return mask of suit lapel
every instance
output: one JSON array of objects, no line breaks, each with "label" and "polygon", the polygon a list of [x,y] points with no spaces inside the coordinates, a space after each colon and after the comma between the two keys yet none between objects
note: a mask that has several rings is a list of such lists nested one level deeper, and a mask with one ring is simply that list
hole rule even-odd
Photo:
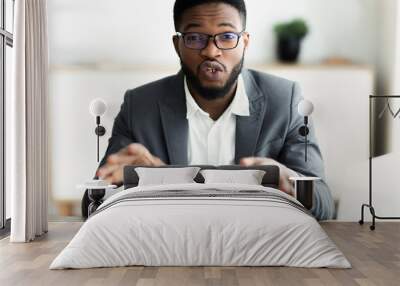
[{"label": "suit lapel", "polygon": [[[159,102],[159,107],[161,116],[162,126],[167,147],[170,164],[188,165],[188,160],[187,154],[188,150],[188,122],[186,118],[187,111],[186,106],[186,101],[184,91],[183,74],[181,70],[169,83],[168,89],[166,94]],[[247,95],[249,99],[250,116],[237,116],[236,125],[235,154],[235,161],[237,165],[242,157],[254,156],[254,152],[261,129],[267,106],[266,98],[258,87],[249,71],[243,69],[242,74]]]},{"label": "suit lapel", "polygon": [[243,78],[247,95],[249,99],[250,116],[237,116],[236,122],[235,163],[239,164],[241,158],[254,156],[254,154],[258,138],[266,111],[266,97],[261,92],[250,72],[244,69],[242,73]]},{"label": "suit lapel", "polygon": [[188,145],[188,123],[186,117],[187,112],[186,109],[186,103],[184,91],[183,75],[181,71],[170,81],[167,92],[163,98],[159,102],[159,107],[161,116],[162,126],[167,147],[170,164],[177,165],[188,165],[188,159],[187,155]]}]

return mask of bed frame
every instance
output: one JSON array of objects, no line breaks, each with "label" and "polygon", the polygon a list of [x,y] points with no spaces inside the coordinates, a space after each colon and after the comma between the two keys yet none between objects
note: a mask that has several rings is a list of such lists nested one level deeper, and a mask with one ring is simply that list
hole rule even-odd
[{"label": "bed frame", "polygon": [[[263,186],[270,187],[278,189],[279,185],[279,166],[269,165],[246,167],[235,165],[216,166],[208,165],[192,165],[190,166],[202,168],[201,170],[207,169],[230,170],[243,170],[254,169],[267,171],[263,178],[262,183]],[[140,167],[147,167],[145,166],[126,166],[124,169],[124,180],[123,184],[125,189],[135,187],[138,185],[139,178],[137,172],[136,174],[135,168]],[[189,166],[177,165],[164,165],[157,168],[178,168],[187,167]],[[204,183],[204,179],[200,173],[193,179],[198,183]]]},{"label": "bed frame", "polygon": [[[200,170],[208,169],[231,170],[243,170],[254,169],[267,171],[263,178],[262,183],[263,186],[270,187],[277,189],[279,188],[279,166],[269,165],[246,167],[235,165],[218,166],[206,165],[191,165],[193,166],[202,168]],[[123,181],[124,189],[126,189],[138,186],[139,179],[138,175],[135,170],[135,168],[140,167],[149,167],[147,166],[124,166],[124,174]],[[88,216],[95,212],[96,210],[101,204],[105,195],[105,189],[99,189],[97,190],[88,190],[88,195],[90,202],[88,209]],[[189,167],[183,165],[164,165],[157,168],[176,168]],[[204,179],[200,173],[193,179],[198,183],[204,183]]]}]

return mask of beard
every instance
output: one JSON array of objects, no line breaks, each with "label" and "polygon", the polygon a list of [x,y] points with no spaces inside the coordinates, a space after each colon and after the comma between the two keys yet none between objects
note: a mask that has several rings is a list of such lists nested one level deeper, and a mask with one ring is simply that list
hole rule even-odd
[{"label": "beard", "polygon": [[[197,75],[192,72],[188,66],[181,61],[181,67],[183,72],[186,77],[186,79],[191,88],[193,88],[195,92],[203,98],[207,100],[214,100],[220,98],[222,98],[228,94],[236,83],[239,76],[243,68],[244,60],[244,54],[239,63],[233,68],[231,73],[229,77],[224,86],[220,87],[209,87],[203,86]],[[200,64],[197,69],[197,73],[199,74]]]}]

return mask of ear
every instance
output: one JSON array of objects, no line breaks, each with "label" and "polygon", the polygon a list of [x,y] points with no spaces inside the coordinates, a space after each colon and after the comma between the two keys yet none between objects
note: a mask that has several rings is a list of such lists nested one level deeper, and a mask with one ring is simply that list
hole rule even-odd
[{"label": "ear", "polygon": [[179,42],[179,37],[175,35],[172,38],[174,47],[176,52],[178,56],[179,57],[180,57]]},{"label": "ear", "polygon": [[245,51],[247,49],[250,43],[250,34],[248,32],[244,32],[242,37],[243,37],[244,47]]}]

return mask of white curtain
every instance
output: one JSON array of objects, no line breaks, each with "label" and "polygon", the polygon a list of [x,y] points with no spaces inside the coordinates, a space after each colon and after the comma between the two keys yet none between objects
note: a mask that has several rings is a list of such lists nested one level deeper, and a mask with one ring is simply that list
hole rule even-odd
[{"label": "white curtain", "polygon": [[48,202],[47,132],[48,67],[47,11],[46,0],[15,0],[14,37],[14,49],[13,91],[8,99],[10,108],[6,114],[8,130],[6,134],[8,143],[6,146],[9,171],[9,184],[11,191],[11,233],[10,242],[27,242],[32,240],[46,232],[48,228]]}]

